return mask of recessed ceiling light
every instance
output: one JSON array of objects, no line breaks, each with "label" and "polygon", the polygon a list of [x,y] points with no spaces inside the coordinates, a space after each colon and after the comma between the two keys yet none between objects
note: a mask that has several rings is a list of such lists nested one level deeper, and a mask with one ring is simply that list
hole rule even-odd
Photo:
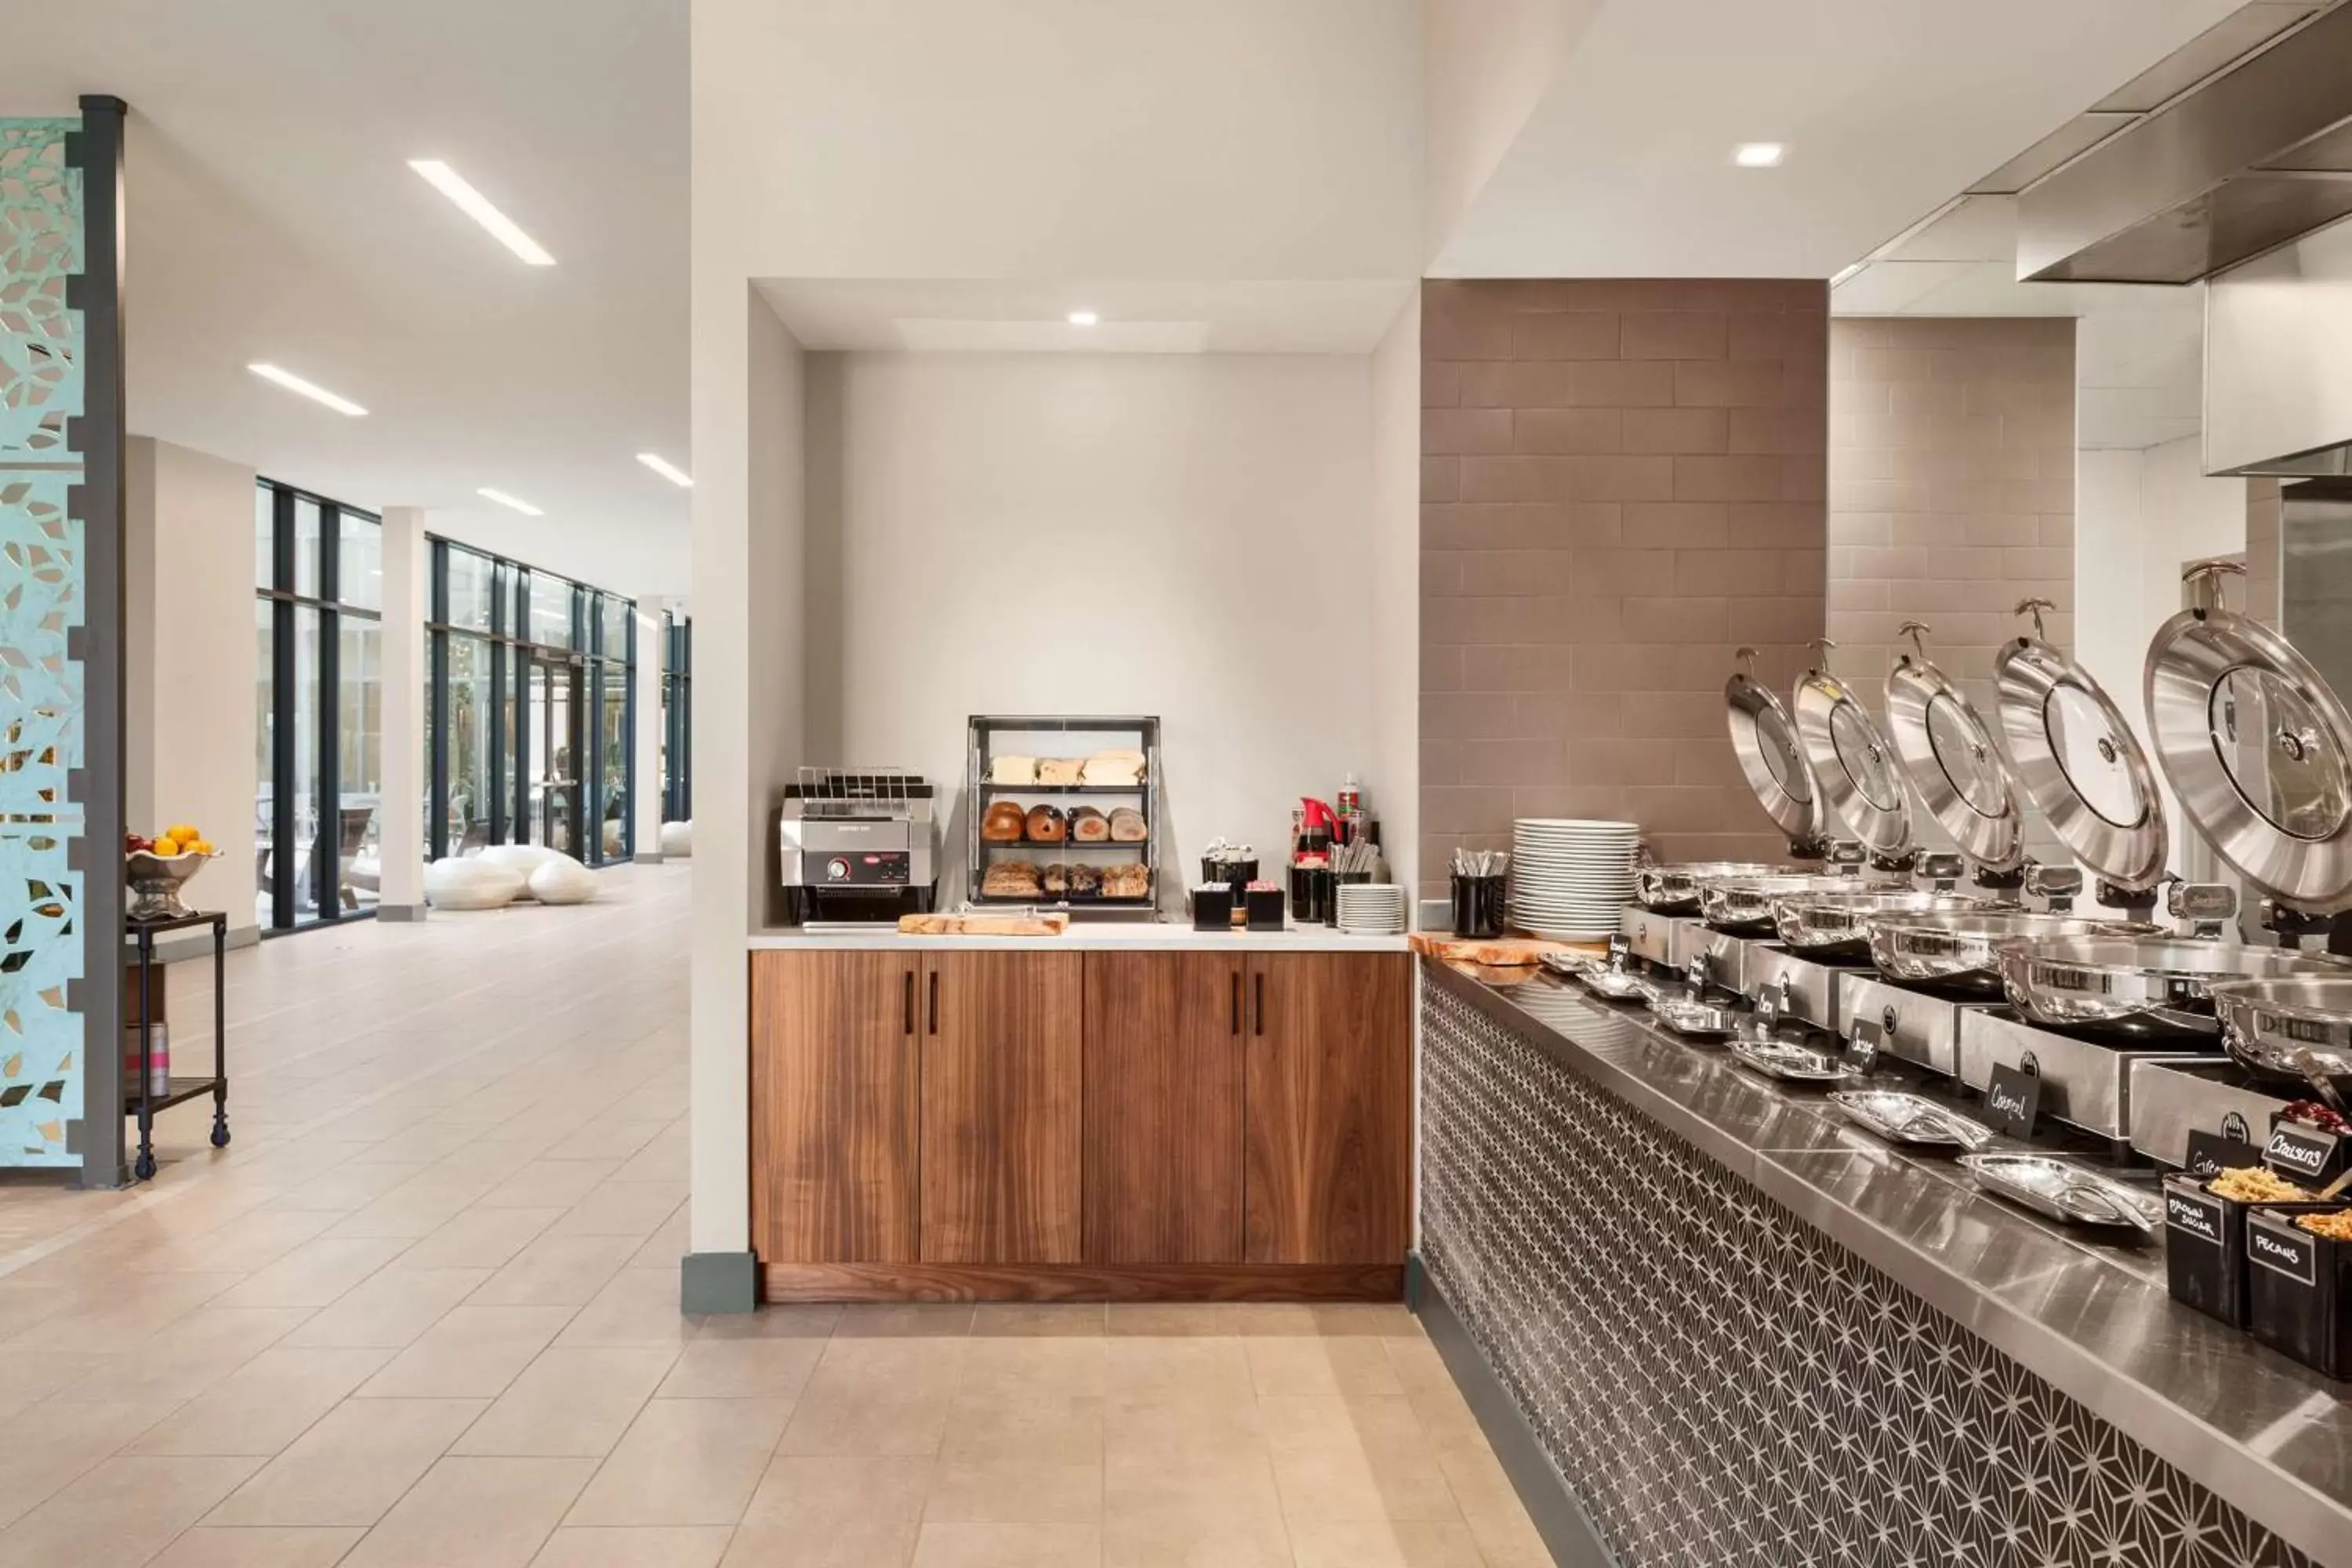
[{"label": "recessed ceiling light", "polygon": [[409,166],[524,261],[534,266],[554,266],[554,258],[445,163],[438,160],[410,160]]},{"label": "recessed ceiling light", "polygon": [[324,405],[348,416],[363,416],[368,413],[364,407],[272,364],[262,363],[248,363],[248,371],[286,389]]},{"label": "recessed ceiling light", "polygon": [[1750,142],[1739,144],[1735,151],[1735,162],[1738,166],[1749,168],[1769,168],[1780,165],[1786,151],[1782,143],[1775,142]]},{"label": "recessed ceiling light", "polygon": [[680,488],[692,488],[691,477],[655,453],[638,453],[635,458],[639,462]]},{"label": "recessed ceiling light", "polygon": [[1096,325],[1099,319],[1096,311],[1089,310],[1076,310],[1069,312],[1066,319],[1071,325],[1081,327],[1090,327]]},{"label": "recessed ceiling light", "polygon": [[482,488],[478,490],[478,494],[496,503],[528,516],[538,517],[545,515],[541,510],[499,489],[488,488]]}]

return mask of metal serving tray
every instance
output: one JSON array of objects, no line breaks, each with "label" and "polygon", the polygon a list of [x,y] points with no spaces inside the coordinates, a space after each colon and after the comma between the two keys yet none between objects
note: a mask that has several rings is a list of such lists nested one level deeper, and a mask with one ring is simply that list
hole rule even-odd
[{"label": "metal serving tray", "polygon": [[2040,1110],[2084,1131],[2117,1142],[2129,1139],[2132,1128],[2131,1078],[2133,1066],[2141,1060],[2221,1060],[2218,1056],[2186,1056],[2176,1047],[2140,1049],[2056,1033],[2030,1024],[2008,1009],[1961,1008],[1958,1022],[1959,1076],[1964,1082],[1980,1090],[1988,1087],[1994,1068],[2030,1067],[2041,1081]]},{"label": "metal serving tray", "polygon": [[1734,1033],[1745,1016],[1735,1009],[1695,1001],[1687,997],[1661,994],[1652,999],[1652,1012],[1667,1029],[1681,1037],[1702,1038],[1717,1038]]},{"label": "metal serving tray", "polygon": [[1973,1152],[1986,1147],[1996,1136],[1988,1126],[1916,1094],[1898,1090],[1860,1089],[1835,1091],[1828,1097],[1829,1104],[1850,1121],[1890,1142],[1933,1147],[1958,1147]]},{"label": "metal serving tray", "polygon": [[1876,1024],[1882,1031],[1881,1051],[1948,1077],[1958,1075],[1959,1017],[1974,1009],[1968,1004],[1905,988],[1884,981],[1869,971],[1847,971],[1838,976],[1839,1034],[1850,1039],[1856,1022],[1866,1020]]},{"label": "metal serving tray", "polygon": [[1777,944],[1751,941],[1747,946],[1740,990],[1752,999],[1769,989],[1777,991],[1783,978],[1787,980],[1785,1016],[1834,1033],[1842,1033],[1844,1016],[1841,1008],[1842,978],[1850,975],[1874,976],[1872,970],[1824,963],[1796,954]]},{"label": "metal serving tray", "polygon": [[1959,1160],[1979,1186],[2063,1223],[2130,1228],[2144,1236],[2158,1233],[2164,1223],[2160,1198],[2135,1189],[2074,1163],[2046,1155],[2019,1152],[1966,1154]]},{"label": "metal serving tray", "polygon": [[1685,927],[1697,925],[1694,918],[1653,911],[1637,903],[1625,906],[1621,912],[1619,929],[1635,955],[1654,963],[1671,965],[1676,962],[1675,952],[1679,931]]},{"label": "metal serving tray", "polygon": [[2284,1110],[2290,1100],[2233,1062],[2223,1058],[2147,1056],[2135,1058],[2128,1067],[2131,1146],[2140,1152],[2176,1167],[2187,1164],[2189,1135],[2198,1131],[2221,1133],[2261,1144],[2266,1137],[2272,1114]]},{"label": "metal serving tray", "polygon": [[1843,1083],[1858,1075],[1855,1070],[1825,1051],[1778,1039],[1759,1039],[1742,1035],[1733,1035],[1725,1040],[1727,1049],[1744,1065],[1770,1077],[1787,1081],[1818,1084]]}]

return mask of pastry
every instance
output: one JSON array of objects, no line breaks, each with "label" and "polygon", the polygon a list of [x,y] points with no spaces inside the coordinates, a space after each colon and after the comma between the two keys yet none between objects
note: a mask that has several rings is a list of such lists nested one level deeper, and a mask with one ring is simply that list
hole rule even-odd
[{"label": "pastry", "polygon": [[1102,880],[1100,871],[1091,865],[1076,864],[1069,867],[1067,872],[1067,890],[1073,896],[1097,896],[1100,894]]},{"label": "pastry", "polygon": [[1037,765],[1037,783],[1046,785],[1074,785],[1081,783],[1084,764],[1080,759],[1041,759]]},{"label": "pastry", "polygon": [[1091,754],[1082,766],[1082,782],[1089,785],[1134,787],[1141,782],[1145,762],[1143,752],[1130,750],[1110,750]]},{"label": "pastry", "polygon": [[1025,819],[1024,810],[1018,804],[1009,801],[1002,801],[991,804],[984,816],[981,830],[983,840],[993,843],[1019,842],[1024,836]]},{"label": "pastry", "polygon": [[982,880],[982,894],[985,897],[1035,898],[1042,894],[1041,880],[1037,868],[1029,862],[1014,859],[995,862],[987,868]]},{"label": "pastry", "polygon": [[1038,843],[1060,843],[1066,837],[1066,822],[1063,811],[1052,805],[1041,804],[1029,809],[1024,821],[1027,841]]},{"label": "pastry", "polygon": [[1103,897],[1120,899],[1141,899],[1149,896],[1151,889],[1151,872],[1148,866],[1138,864],[1107,866],[1102,868],[1101,892]]},{"label": "pastry", "polygon": [[1110,837],[1110,826],[1108,818],[1097,808],[1083,805],[1076,808],[1069,814],[1067,824],[1068,838],[1075,843],[1108,842]]},{"label": "pastry", "polygon": [[1072,889],[1069,866],[1056,862],[1048,865],[1043,869],[1042,879],[1043,891],[1049,896],[1065,896]]},{"label": "pastry", "polygon": [[1037,783],[1037,763],[1034,758],[1024,756],[1002,755],[992,758],[988,782],[1001,785],[1030,785]]},{"label": "pastry", "polygon": [[1111,841],[1122,843],[1141,843],[1148,839],[1148,828],[1144,816],[1133,807],[1121,806],[1113,810],[1108,816],[1108,831]]}]

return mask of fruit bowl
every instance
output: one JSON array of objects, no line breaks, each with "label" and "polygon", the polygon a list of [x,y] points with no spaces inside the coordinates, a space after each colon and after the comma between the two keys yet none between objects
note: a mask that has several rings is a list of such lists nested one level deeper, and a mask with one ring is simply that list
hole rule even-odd
[{"label": "fruit bowl", "polygon": [[194,913],[180,899],[180,890],[217,852],[184,851],[167,857],[143,848],[125,853],[125,879],[134,897],[124,913],[129,920],[153,921],[185,918]]}]

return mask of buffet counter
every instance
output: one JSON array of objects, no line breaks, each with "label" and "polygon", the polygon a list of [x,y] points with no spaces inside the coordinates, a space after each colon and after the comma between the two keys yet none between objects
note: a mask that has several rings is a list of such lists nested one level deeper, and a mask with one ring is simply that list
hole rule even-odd
[{"label": "buffet counter", "polygon": [[1200,931],[1189,924],[1171,921],[1102,921],[1073,924],[1059,934],[1029,936],[982,935],[907,935],[886,924],[862,930],[778,928],[751,934],[747,942],[751,950],[811,951],[845,950],[902,951],[1070,951],[1224,952],[1398,952],[1409,950],[1404,935],[1355,935],[1326,926],[1297,926],[1280,931]]},{"label": "buffet counter", "polygon": [[2095,1241],[1980,1193],[1950,1161],[1907,1156],[1853,1129],[1811,1092],[1780,1088],[1539,972],[1464,971],[1433,961],[1421,964],[1420,1269],[1430,1304],[1475,1352],[1595,1538],[1566,1560],[1654,1564],[1886,1561],[2352,1565],[2352,1405],[2346,1389],[2168,1299],[2161,1247]]}]

